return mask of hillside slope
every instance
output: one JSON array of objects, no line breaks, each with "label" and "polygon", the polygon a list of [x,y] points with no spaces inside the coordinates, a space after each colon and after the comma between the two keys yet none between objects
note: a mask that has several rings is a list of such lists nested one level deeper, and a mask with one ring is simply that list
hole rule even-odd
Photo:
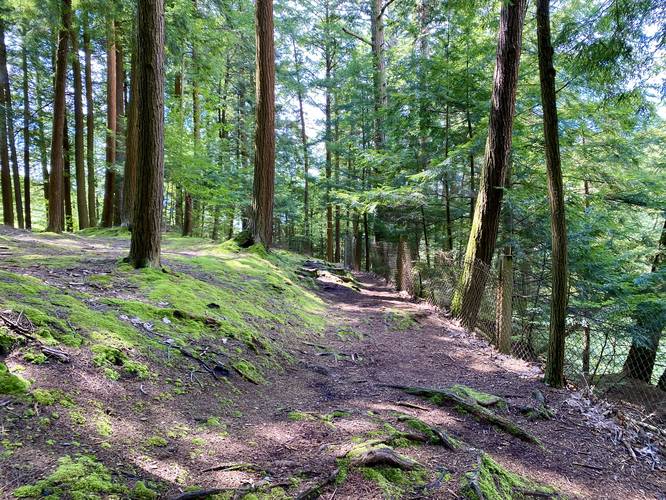
[{"label": "hillside slope", "polygon": [[[321,492],[324,498],[456,498],[580,497],[585,498],[655,498],[666,489],[665,477],[629,455],[622,443],[613,444],[607,432],[597,432],[580,410],[591,410],[578,396],[542,386],[540,368],[499,354],[425,305],[413,303],[367,275],[341,276],[320,264],[286,252],[240,251],[231,244],[217,245],[201,240],[166,237],[165,271],[134,271],[121,262],[128,245],[126,234],[115,231],[62,236],[0,231],[0,350],[0,419],[0,490],[6,497],[103,498],[174,498],[189,490],[200,491],[182,498],[314,498]],[[391,385],[447,389],[444,394],[415,395]],[[531,394],[543,394],[546,406],[536,405]]]}]

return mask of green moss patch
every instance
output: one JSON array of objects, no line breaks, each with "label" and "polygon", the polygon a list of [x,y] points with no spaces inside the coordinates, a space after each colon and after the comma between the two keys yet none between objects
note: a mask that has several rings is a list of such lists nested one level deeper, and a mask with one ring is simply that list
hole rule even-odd
[{"label": "green moss patch", "polygon": [[25,394],[30,386],[29,382],[21,377],[10,372],[4,363],[0,363],[0,394],[13,395]]},{"label": "green moss patch", "polygon": [[416,326],[416,322],[411,314],[402,311],[396,310],[392,310],[387,312],[385,318],[385,322],[391,330],[399,332],[403,332],[411,329]]},{"label": "green moss patch", "polygon": [[462,497],[472,500],[517,500],[541,497],[554,497],[558,494],[555,489],[534,482],[524,477],[509,471],[500,465],[487,454],[481,453],[476,469],[465,474],[461,480],[460,493]]},{"label": "green moss patch", "polygon": [[467,386],[459,384],[456,384],[448,388],[453,392],[464,398],[470,399],[482,406],[495,406],[504,408],[508,405],[505,400],[499,396],[477,390]]},{"label": "green moss patch", "polygon": [[266,383],[265,379],[259,370],[250,362],[246,360],[242,359],[235,362],[231,365],[242,377],[251,382],[258,385]]},{"label": "green moss patch", "polygon": [[83,455],[75,458],[66,456],[59,459],[57,469],[48,477],[33,484],[20,487],[13,491],[13,496],[17,498],[69,498],[83,500],[104,497],[115,494],[122,495],[127,493],[127,488],[123,485],[114,481],[111,474],[105,466],[97,461],[93,456]]},{"label": "green moss patch", "polygon": [[411,491],[423,486],[427,483],[428,476],[427,471],[421,469],[412,471],[405,471],[394,467],[381,466],[377,467],[362,467],[358,469],[364,478],[376,483],[387,498],[402,498]]}]

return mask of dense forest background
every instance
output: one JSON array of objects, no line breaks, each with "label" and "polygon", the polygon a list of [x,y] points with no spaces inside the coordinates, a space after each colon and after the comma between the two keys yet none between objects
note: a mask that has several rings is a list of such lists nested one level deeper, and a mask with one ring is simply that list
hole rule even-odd
[{"label": "dense forest background", "polygon": [[[401,284],[400,260],[409,254],[410,292],[449,308],[469,237],[484,160],[499,23],[497,2],[408,0],[320,2],[276,2],[275,7],[275,197],[272,223],[274,244],[362,270],[371,270]],[[659,0],[555,1],[551,9],[561,159],[568,238],[567,364],[570,376],[596,380],[614,373],[666,389],[666,346],[658,344],[666,322],[664,271],[666,176],[665,77],[666,9]],[[4,107],[1,119],[4,224],[38,231],[46,228],[53,136],[62,133],[65,230],[132,226],[131,171],[135,171],[137,112],[131,99],[136,53],[135,2],[80,0],[69,3],[58,1],[4,0],[0,28],[0,74]],[[245,229],[251,217],[255,118],[255,9],[252,1],[167,0],[165,6],[164,227],[184,234],[224,241]],[[526,13],[509,164],[495,257],[489,268],[478,327],[494,339],[500,255],[511,255],[514,297],[512,351],[530,360],[546,357],[551,291],[551,236],[534,5]],[[66,56],[64,129],[53,130],[57,59]],[[58,53],[59,33],[69,32],[69,51]],[[639,363],[627,361],[632,344]]]}]

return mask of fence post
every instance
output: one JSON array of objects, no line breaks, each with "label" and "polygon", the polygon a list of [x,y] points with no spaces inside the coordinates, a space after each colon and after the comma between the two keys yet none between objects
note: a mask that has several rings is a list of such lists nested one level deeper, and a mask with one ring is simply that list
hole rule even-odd
[{"label": "fence post", "polygon": [[409,248],[407,242],[403,236],[400,236],[398,244],[396,263],[396,289],[399,291],[406,291],[411,294],[413,293],[412,278],[411,257]]},{"label": "fence post", "polygon": [[582,357],[582,368],[583,374],[586,380],[589,380],[590,362],[590,326],[586,319],[583,326],[584,338],[584,345]]},{"label": "fence post", "polygon": [[499,287],[497,297],[498,301],[497,308],[497,322],[498,348],[500,352],[507,354],[511,354],[512,316],[513,278],[512,265],[512,255],[502,255],[501,261]]}]

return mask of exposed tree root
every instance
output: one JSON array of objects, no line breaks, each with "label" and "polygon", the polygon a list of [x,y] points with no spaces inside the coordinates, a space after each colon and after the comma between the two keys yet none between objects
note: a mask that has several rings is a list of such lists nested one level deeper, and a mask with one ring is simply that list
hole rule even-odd
[{"label": "exposed tree root", "polygon": [[265,470],[256,464],[240,462],[233,462],[231,463],[226,463],[211,467],[208,468],[201,471],[202,473],[216,471],[234,471],[257,472],[262,472]]},{"label": "exposed tree root", "polygon": [[475,500],[488,500],[492,499],[505,500],[514,500],[536,498],[560,498],[559,493],[550,487],[535,483],[526,478],[513,473],[502,467],[483,451],[477,451],[477,463],[474,469],[466,473],[462,479],[460,493],[463,498]]},{"label": "exposed tree root", "polygon": [[447,389],[437,389],[396,385],[386,385],[389,387],[402,390],[410,394],[421,396],[429,399],[436,404],[441,405],[445,402],[449,402],[454,403],[465,411],[474,415],[487,422],[524,441],[543,446],[539,439],[526,431],[512,421],[493,412],[473,401]]},{"label": "exposed tree root", "polygon": [[423,434],[416,435],[409,433],[399,436],[414,441],[421,441],[429,444],[440,445],[449,450],[454,451],[460,448],[460,442],[442,429],[429,425],[417,418],[410,415],[402,414],[397,417],[398,421],[405,422],[409,427],[422,433]]},{"label": "exposed tree root", "polygon": [[534,390],[531,395],[535,401],[535,405],[519,408],[519,411],[523,414],[530,420],[542,419],[547,420],[554,418],[555,414],[552,408],[549,407],[546,403],[545,398],[539,390]]},{"label": "exposed tree root", "polygon": [[255,483],[245,485],[238,488],[219,488],[205,489],[187,492],[172,498],[171,500],[192,500],[209,498],[210,496],[226,493],[233,493],[232,500],[240,500],[246,495],[258,491],[291,485],[286,481],[275,483],[265,480],[261,480]]},{"label": "exposed tree root", "polygon": [[404,470],[412,470],[423,466],[414,460],[399,454],[391,448],[387,446],[377,446],[371,448],[359,455],[352,458],[350,464],[354,466],[364,466],[368,467],[385,466],[395,467]]}]

